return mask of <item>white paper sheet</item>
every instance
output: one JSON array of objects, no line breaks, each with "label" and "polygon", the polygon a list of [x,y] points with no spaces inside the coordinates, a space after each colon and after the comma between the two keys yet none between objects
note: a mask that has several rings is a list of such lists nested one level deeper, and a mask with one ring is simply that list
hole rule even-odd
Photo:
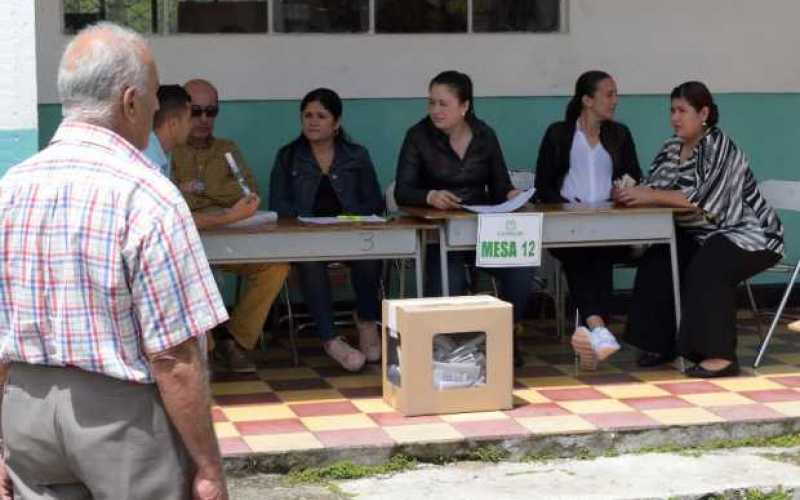
[{"label": "white paper sheet", "polygon": [[525,205],[532,197],[535,192],[535,187],[521,192],[513,198],[503,203],[495,205],[463,205],[462,207],[467,210],[477,213],[508,213],[513,212]]},{"label": "white paper sheet", "polygon": [[357,222],[374,223],[385,223],[388,219],[375,215],[364,216],[348,215],[341,215],[343,216],[325,217],[298,217],[298,221],[309,224],[317,224],[321,225],[330,224],[340,224]]},{"label": "white paper sheet", "polygon": [[224,227],[239,228],[252,227],[270,223],[275,223],[278,217],[276,212],[272,211],[257,211],[250,217],[239,221],[228,224]]}]

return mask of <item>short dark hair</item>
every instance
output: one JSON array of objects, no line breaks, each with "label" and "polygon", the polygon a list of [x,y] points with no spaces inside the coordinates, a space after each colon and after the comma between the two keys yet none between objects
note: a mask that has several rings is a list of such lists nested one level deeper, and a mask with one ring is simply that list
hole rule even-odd
[{"label": "short dark hair", "polygon": [[177,114],[186,110],[186,106],[191,103],[191,98],[187,91],[180,85],[161,85],[158,90],[157,95],[159,102],[159,110],[155,113],[153,125],[155,129],[163,125],[167,119]]},{"label": "short dark hair", "polygon": [[682,98],[686,100],[698,113],[706,106],[709,110],[709,114],[706,120],[707,127],[713,127],[719,122],[719,110],[708,87],[704,83],[697,81],[689,81],[681,84],[673,89],[670,96],[671,99]]}]

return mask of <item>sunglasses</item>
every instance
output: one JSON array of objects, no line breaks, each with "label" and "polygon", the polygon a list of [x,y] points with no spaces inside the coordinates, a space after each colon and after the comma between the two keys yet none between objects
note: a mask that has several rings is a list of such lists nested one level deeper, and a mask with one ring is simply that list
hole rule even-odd
[{"label": "sunglasses", "polygon": [[199,106],[194,106],[194,104],[191,108],[191,116],[195,118],[200,117],[204,115],[210,118],[214,118],[218,115],[219,111],[219,106],[208,106],[204,108]]}]

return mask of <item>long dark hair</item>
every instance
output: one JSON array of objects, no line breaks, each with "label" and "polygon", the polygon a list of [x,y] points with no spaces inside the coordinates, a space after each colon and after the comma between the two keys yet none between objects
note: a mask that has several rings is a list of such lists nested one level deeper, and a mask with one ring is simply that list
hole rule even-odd
[{"label": "long dark hair", "polygon": [[469,102],[469,107],[465,116],[471,118],[475,116],[474,110],[475,106],[473,92],[473,85],[471,79],[467,74],[453,70],[449,70],[440,73],[431,80],[429,86],[429,91],[435,85],[446,85],[454,92],[460,103]]},{"label": "long dark hair", "polygon": [[580,75],[575,84],[574,93],[566,108],[565,121],[569,124],[574,123],[580,115],[583,109],[582,97],[587,96],[592,97],[597,90],[598,84],[603,80],[611,78],[611,75],[603,71],[597,70],[590,70]]},{"label": "long dark hair", "polygon": [[709,110],[709,114],[705,122],[706,127],[710,128],[716,125],[719,120],[719,112],[712,95],[707,87],[704,83],[697,81],[689,81],[681,84],[673,89],[670,95],[670,99],[683,98],[699,113],[706,106]]},{"label": "long dark hair", "polygon": [[[307,93],[302,100],[300,106],[301,115],[310,103],[317,102],[332,115],[335,121],[339,122],[342,115],[343,109],[342,100],[336,92],[327,88],[317,88]],[[351,139],[340,124],[334,139],[337,142],[352,143]],[[301,130],[300,138],[306,139]]]}]

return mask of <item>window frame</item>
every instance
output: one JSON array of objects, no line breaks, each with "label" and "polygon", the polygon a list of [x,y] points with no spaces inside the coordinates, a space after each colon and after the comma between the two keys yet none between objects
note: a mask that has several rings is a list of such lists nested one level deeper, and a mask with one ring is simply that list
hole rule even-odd
[{"label": "window frame", "polygon": [[[567,34],[569,30],[568,21],[570,0],[559,0],[559,13],[558,28],[553,31],[487,31],[475,32],[473,24],[474,18],[474,0],[467,0],[467,30],[463,32],[387,33],[376,33],[376,0],[369,0],[368,5],[369,13],[368,30],[361,32],[283,32],[275,30],[275,5],[278,0],[264,0],[267,4],[267,31],[256,33],[193,33],[171,32],[169,27],[170,17],[170,11],[168,1],[156,0],[158,8],[154,9],[157,16],[157,29],[144,35],[152,37],[191,36],[207,36],[212,35],[233,36],[278,36],[285,37],[300,36],[304,37],[325,36],[345,36],[349,37],[370,36],[407,36],[411,35],[432,36],[462,36],[466,35],[475,36],[550,36]],[[73,34],[66,31],[65,6],[65,0],[59,0],[61,33],[67,35]]]}]

